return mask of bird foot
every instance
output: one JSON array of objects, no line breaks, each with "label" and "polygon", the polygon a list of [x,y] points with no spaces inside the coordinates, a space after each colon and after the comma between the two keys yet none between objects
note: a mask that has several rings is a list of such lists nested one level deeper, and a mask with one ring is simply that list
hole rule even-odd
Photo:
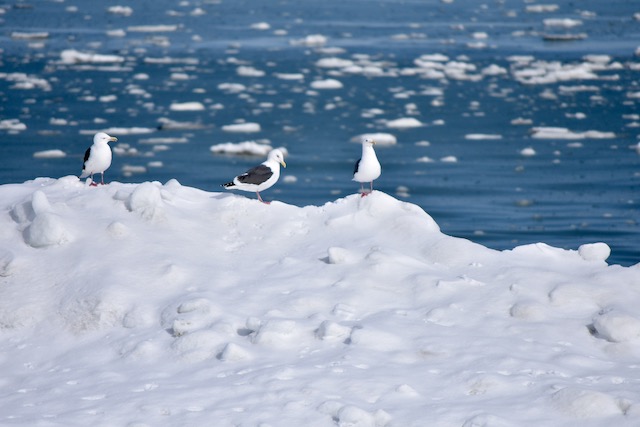
[{"label": "bird foot", "polygon": [[90,185],[92,187],[97,187],[98,185],[97,183],[93,182],[91,182]]}]

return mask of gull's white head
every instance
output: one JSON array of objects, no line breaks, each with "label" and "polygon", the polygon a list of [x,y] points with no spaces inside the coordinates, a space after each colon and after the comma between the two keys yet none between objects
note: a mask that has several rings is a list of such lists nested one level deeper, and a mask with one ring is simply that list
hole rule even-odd
[{"label": "gull's white head", "polygon": [[108,144],[109,142],[113,142],[117,141],[117,138],[111,136],[106,133],[102,132],[98,132],[94,137],[94,143],[104,143]]},{"label": "gull's white head", "polygon": [[282,166],[286,168],[286,164],[284,160],[284,153],[279,149],[275,149],[271,151],[270,151],[268,155],[268,160],[272,160],[277,162],[281,164]]},{"label": "gull's white head", "polygon": [[362,142],[362,144],[368,146],[372,146],[376,144],[374,140],[371,138],[364,138]]}]

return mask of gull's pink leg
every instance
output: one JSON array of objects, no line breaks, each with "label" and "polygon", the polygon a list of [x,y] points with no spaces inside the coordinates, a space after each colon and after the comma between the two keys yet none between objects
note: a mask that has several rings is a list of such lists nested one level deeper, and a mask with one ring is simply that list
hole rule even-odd
[{"label": "gull's pink leg", "polygon": [[259,193],[260,192],[256,192],[258,198],[260,202],[264,203],[265,204],[270,204],[270,202],[267,202],[263,201]]}]

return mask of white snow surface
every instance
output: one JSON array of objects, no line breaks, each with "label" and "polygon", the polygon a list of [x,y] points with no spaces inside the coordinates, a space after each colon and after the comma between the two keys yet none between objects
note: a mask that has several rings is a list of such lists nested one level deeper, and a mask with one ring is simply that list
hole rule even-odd
[{"label": "white snow surface", "polygon": [[0,359],[2,363],[0,424],[10,426],[209,426],[301,426],[605,426],[637,426],[640,419],[640,266],[624,267],[605,263],[610,250],[603,241],[566,251],[540,242],[500,252],[444,233],[423,209],[377,191],[366,197],[354,194],[319,206],[299,207],[276,201],[268,206],[245,196],[184,187],[176,181],[90,187],[73,176],[0,186]]}]

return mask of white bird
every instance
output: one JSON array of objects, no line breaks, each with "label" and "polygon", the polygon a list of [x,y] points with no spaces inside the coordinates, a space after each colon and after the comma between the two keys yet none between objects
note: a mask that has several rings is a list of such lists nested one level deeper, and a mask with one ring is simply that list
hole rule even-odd
[{"label": "white bird", "polygon": [[361,195],[363,197],[371,193],[366,193],[364,189],[364,182],[370,182],[370,192],[373,192],[373,181],[381,175],[381,167],[373,147],[375,145],[375,141],[370,138],[365,138],[362,143],[362,157],[356,162],[354,170],[353,180],[361,183]]},{"label": "white bird", "polygon": [[117,138],[109,135],[103,132],[99,132],[94,137],[92,146],[87,149],[85,153],[82,173],[79,178],[91,177],[91,185],[93,186],[98,185],[93,182],[93,175],[97,173],[101,173],[101,184],[104,184],[104,172],[110,167],[112,159],[112,153],[108,143],[117,141]]},{"label": "white bird", "polygon": [[263,201],[260,195],[260,191],[266,190],[275,184],[279,178],[280,174],[280,165],[287,167],[284,158],[284,153],[279,149],[275,149],[269,152],[269,153],[266,161],[259,165],[250,169],[244,173],[235,177],[232,181],[222,185],[227,189],[237,189],[245,191],[256,192],[258,199],[264,203],[269,203]]}]

